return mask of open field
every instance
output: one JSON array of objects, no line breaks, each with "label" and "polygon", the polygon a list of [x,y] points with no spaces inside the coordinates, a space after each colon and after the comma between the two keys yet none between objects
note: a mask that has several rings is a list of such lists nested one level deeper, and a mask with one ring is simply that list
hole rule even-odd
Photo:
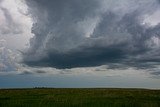
[{"label": "open field", "polygon": [[0,107],[160,107],[160,90],[154,90],[134,89],[46,89],[41,88],[43,89],[36,88],[38,89],[1,89],[0,92]]}]

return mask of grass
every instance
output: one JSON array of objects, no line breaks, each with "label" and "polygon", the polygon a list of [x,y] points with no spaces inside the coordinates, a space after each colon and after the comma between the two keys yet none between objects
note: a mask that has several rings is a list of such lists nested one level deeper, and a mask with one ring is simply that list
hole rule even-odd
[{"label": "grass", "polygon": [[135,89],[52,89],[38,88],[36,89],[1,89],[0,92],[0,107],[160,107],[160,90],[155,90]]}]

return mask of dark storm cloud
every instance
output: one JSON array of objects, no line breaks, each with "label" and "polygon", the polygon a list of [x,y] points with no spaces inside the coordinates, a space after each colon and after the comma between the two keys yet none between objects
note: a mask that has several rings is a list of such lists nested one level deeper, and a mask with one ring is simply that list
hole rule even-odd
[{"label": "dark storm cloud", "polygon": [[[153,11],[158,9],[157,2],[159,1],[152,1],[148,0],[140,2],[135,0],[131,3],[138,3],[133,5],[134,8],[129,8],[130,4],[130,0],[123,0],[128,3],[128,7],[122,6],[117,5],[110,7],[109,6],[114,3],[108,4],[112,1],[106,0],[67,0],[69,1],[61,0],[26,0],[27,5],[29,6],[29,10],[35,22],[32,28],[32,32],[35,36],[30,40],[31,47],[23,56],[25,63],[31,66],[42,66],[60,68],[60,69],[67,68],[82,67],[97,66],[106,64],[113,68],[112,64],[116,63],[118,65],[123,65],[124,68],[131,66],[139,68],[147,68],[153,65],[147,66],[147,63],[151,62],[155,62],[159,63],[160,59],[160,49],[159,45],[160,35],[160,24],[153,27],[149,27],[145,24],[142,24],[144,15],[150,15]],[[120,9],[116,10],[114,9],[118,6]],[[106,2],[106,6],[102,5]],[[118,3],[123,2],[119,0]],[[121,66],[117,66],[117,67],[123,67]]]},{"label": "dark storm cloud", "polygon": [[45,66],[49,67],[52,66],[58,68],[66,68],[81,67],[92,66],[103,65],[104,63],[111,62],[116,62],[121,60],[125,57],[124,54],[123,50],[119,49],[115,46],[113,48],[113,46],[111,47],[104,47],[106,48],[100,47],[91,47],[83,48],[83,50],[79,50],[72,52],[73,51],[66,53],[59,53],[53,52],[55,53],[49,53],[47,57],[38,61],[26,61],[26,64],[33,66]]}]

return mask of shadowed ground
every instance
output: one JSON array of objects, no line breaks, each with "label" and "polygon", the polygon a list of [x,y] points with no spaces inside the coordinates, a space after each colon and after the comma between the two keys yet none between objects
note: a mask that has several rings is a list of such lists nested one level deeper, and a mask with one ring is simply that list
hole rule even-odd
[{"label": "shadowed ground", "polygon": [[155,90],[135,89],[54,89],[36,88],[34,89],[1,89],[0,92],[0,107],[160,107],[160,90]]}]

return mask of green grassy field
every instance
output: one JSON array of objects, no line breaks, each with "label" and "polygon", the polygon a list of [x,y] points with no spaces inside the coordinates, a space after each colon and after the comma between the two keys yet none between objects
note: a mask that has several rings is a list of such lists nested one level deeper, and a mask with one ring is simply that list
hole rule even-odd
[{"label": "green grassy field", "polygon": [[2,89],[4,90],[0,90],[0,107],[160,107],[160,90],[153,90],[133,89]]}]

